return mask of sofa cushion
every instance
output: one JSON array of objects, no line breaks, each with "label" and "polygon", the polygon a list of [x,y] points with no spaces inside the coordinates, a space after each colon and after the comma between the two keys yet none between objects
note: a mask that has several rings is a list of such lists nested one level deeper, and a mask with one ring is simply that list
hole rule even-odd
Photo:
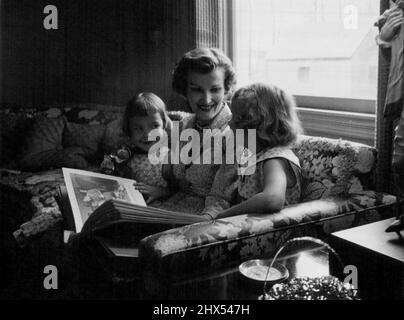
[{"label": "sofa cushion", "polygon": [[49,118],[41,116],[38,116],[35,121],[31,129],[27,133],[26,139],[20,152],[20,168],[24,170],[31,170],[35,171],[49,168],[53,166],[60,166],[61,164],[57,162],[59,151],[63,150],[62,141],[62,137],[66,122],[64,117],[53,118]]},{"label": "sofa cushion", "polygon": [[76,146],[70,147],[65,147],[56,154],[52,161],[52,165],[46,169],[51,169],[61,167],[66,167],[80,169],[87,169],[91,162],[87,160],[92,158],[92,152],[88,148]]},{"label": "sofa cushion", "polygon": [[106,125],[120,118],[125,108],[124,106],[114,106],[91,104],[67,104],[62,107],[63,114],[69,122],[80,123],[84,124],[97,125]]},{"label": "sofa cushion", "polygon": [[117,119],[107,124],[104,137],[101,143],[101,150],[104,154],[108,154],[116,152],[117,148],[124,144],[128,143],[129,139],[123,131],[123,124],[122,126],[123,118],[121,114]]},{"label": "sofa cushion", "polygon": [[28,132],[26,139],[20,151],[19,169],[33,171],[49,170],[54,168],[67,167],[82,169],[88,168],[89,163],[101,160],[96,158],[98,151],[98,146],[102,139],[105,130],[105,126],[97,125],[93,126],[82,124],[68,123],[64,117],[50,118],[37,116],[32,127]]},{"label": "sofa cushion", "polygon": [[374,189],[374,171],[376,156],[376,150],[369,146],[340,139],[339,140],[333,139],[307,136],[301,135],[294,149],[294,150],[300,161],[304,180],[302,194],[302,201],[308,201],[334,195],[342,195],[346,197],[350,194],[360,192],[367,189]]},{"label": "sofa cushion", "polygon": [[[15,160],[16,156],[16,147],[20,149],[26,135],[33,123],[38,117],[47,118],[53,118],[65,117],[68,122],[93,125],[106,125],[122,117],[125,106],[114,106],[91,104],[76,104],[72,103],[60,105],[44,106],[26,106],[2,103],[0,110],[0,144],[2,152],[0,155],[0,160],[6,159],[0,164],[3,168],[9,158],[8,155],[11,155],[11,160]],[[20,136],[22,139],[15,139]]]},{"label": "sofa cushion", "polygon": [[105,125],[92,125],[67,122],[63,134],[63,148],[77,147],[81,148],[85,151],[84,158],[89,161],[96,162],[101,160],[100,157],[101,153],[99,149],[100,144],[104,136],[105,130]]}]

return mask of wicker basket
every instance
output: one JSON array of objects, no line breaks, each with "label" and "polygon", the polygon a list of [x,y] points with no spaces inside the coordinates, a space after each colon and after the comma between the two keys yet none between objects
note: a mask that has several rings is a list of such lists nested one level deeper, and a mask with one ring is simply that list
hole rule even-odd
[{"label": "wicker basket", "polygon": [[[274,284],[267,292],[266,289],[266,281],[264,284],[263,294],[259,296],[258,300],[359,300],[358,290],[354,288],[351,284],[340,281],[337,277],[331,276],[322,276],[313,278],[307,277],[299,278],[295,278],[283,283]],[[334,255],[342,270],[344,266],[339,256],[333,248],[326,243],[319,239],[311,237],[301,237],[288,240],[277,252],[273,260],[274,263],[280,252],[291,243],[299,241],[307,241],[322,245],[328,249],[328,251]]]}]

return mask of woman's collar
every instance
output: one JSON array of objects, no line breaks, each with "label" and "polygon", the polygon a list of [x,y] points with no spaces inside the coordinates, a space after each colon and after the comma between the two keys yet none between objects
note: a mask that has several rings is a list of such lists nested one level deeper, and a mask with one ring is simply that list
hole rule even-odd
[{"label": "woman's collar", "polygon": [[224,101],[220,110],[214,118],[209,123],[205,125],[200,125],[197,120],[195,117],[194,124],[195,129],[202,131],[204,129],[222,129],[227,126],[229,122],[231,119],[231,111],[227,104]]}]

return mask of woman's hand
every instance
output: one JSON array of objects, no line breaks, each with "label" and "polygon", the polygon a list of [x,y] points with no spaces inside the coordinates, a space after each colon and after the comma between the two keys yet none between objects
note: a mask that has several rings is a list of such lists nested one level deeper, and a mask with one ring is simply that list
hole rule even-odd
[{"label": "woman's hand", "polygon": [[385,42],[390,42],[394,37],[397,30],[403,22],[404,20],[402,11],[399,7],[397,10],[393,10],[389,15],[387,18],[386,22],[381,29],[379,36],[380,40],[384,41]]},{"label": "woman's hand", "polygon": [[142,183],[134,183],[133,185],[135,188],[137,190],[147,197],[146,203],[148,204],[156,200],[166,196],[170,194],[167,188],[152,186]]}]

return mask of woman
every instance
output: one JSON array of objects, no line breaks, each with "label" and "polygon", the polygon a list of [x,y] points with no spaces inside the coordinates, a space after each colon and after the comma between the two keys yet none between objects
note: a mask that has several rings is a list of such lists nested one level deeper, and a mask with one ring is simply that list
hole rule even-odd
[{"label": "woman", "polygon": [[[174,91],[185,98],[193,114],[180,121],[179,128],[182,133],[186,129],[195,129],[198,133],[198,137],[202,139],[204,129],[216,130],[220,134],[225,134],[229,128],[228,124],[231,119],[231,112],[226,102],[230,96],[236,82],[236,76],[230,59],[220,50],[212,48],[197,48],[186,53],[177,64],[174,71],[172,85]],[[210,192],[213,180],[221,164],[203,163],[202,154],[203,145],[198,140],[199,154],[188,153],[193,160],[189,163],[180,158],[178,163],[166,165],[163,170],[164,175],[170,183],[173,195],[161,204],[152,204],[166,209],[183,212],[200,214],[205,206],[205,200]],[[189,142],[178,141],[179,151],[183,150]],[[197,143],[194,139],[191,143]]]}]

